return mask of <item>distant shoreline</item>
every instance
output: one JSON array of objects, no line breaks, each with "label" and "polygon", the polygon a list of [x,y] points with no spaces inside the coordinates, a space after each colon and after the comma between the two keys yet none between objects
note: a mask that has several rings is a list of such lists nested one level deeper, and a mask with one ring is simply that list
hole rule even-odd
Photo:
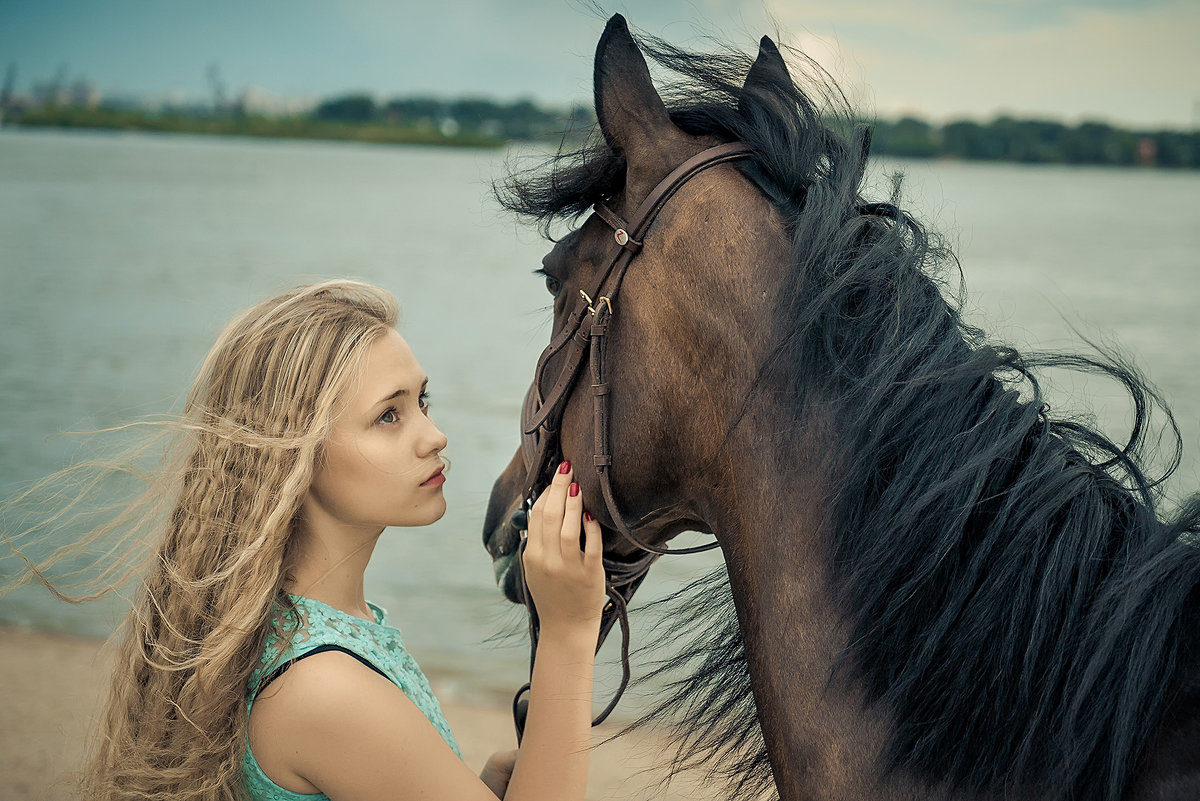
[{"label": "distant shoreline", "polygon": [[[1072,126],[1052,121],[999,117],[987,123],[959,120],[939,126],[908,116],[897,121],[878,119],[864,123],[871,129],[872,155],[904,159],[949,160],[1028,164],[1058,164],[1076,166],[1114,166],[1182,170],[1200,169],[1200,130],[1132,131],[1097,122],[1085,122]],[[452,119],[412,118],[366,117],[358,120],[325,118],[318,115],[271,116],[244,114],[199,114],[171,111],[159,113],[101,107],[45,106],[0,116],[0,124],[17,128],[46,128],[133,131],[405,145],[496,149],[512,142],[561,143],[562,136],[549,134],[551,113],[536,109],[537,125],[515,124],[510,130],[493,118],[473,126],[461,126]],[[587,130],[575,111],[568,147]]]},{"label": "distant shoreline", "polygon": [[306,140],[351,141],[383,144],[416,145],[495,149],[505,145],[506,139],[473,132],[446,134],[431,128],[382,124],[336,122],[303,117],[223,116],[201,117],[168,114],[158,115],[101,109],[54,108],[30,111],[3,124],[7,127],[22,129],[49,128],[196,134]]}]

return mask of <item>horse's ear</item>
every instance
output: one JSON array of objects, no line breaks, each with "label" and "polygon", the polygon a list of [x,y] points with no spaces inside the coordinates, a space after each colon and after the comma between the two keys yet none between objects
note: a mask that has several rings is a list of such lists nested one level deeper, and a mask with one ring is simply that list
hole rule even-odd
[{"label": "horse's ear", "polygon": [[748,99],[755,95],[771,96],[773,87],[782,84],[791,84],[790,75],[780,52],[774,42],[767,35],[761,38],[758,56],[748,72],[739,106],[740,111],[745,115]]},{"label": "horse's ear", "polygon": [[653,85],[645,59],[630,33],[625,18],[616,13],[608,22],[597,46],[594,68],[594,96],[597,119],[606,141],[613,150],[619,152],[644,152],[665,136],[678,132],[671,120],[664,104]]}]

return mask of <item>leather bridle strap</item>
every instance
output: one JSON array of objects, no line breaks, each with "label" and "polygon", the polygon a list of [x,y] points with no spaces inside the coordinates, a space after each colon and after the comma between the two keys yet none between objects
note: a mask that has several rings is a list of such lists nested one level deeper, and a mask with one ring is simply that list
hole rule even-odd
[{"label": "leather bridle strap", "polygon": [[633,533],[617,506],[611,480],[612,464],[610,422],[610,389],[605,371],[605,358],[609,320],[613,312],[613,305],[625,273],[637,252],[641,250],[641,238],[668,200],[692,177],[711,167],[747,157],[751,151],[745,144],[734,142],[710,148],[697,154],[680,165],[658,184],[636,211],[633,224],[627,226],[616,213],[598,203],[594,207],[598,216],[613,228],[615,241],[622,246],[594,301],[592,325],[590,329],[592,382],[592,393],[594,398],[595,446],[593,461],[598,472],[601,492],[611,519],[620,533],[642,550],[662,555],[699,553],[716,547],[716,542],[688,548],[669,549],[647,543]]},{"label": "leather bridle strap", "polygon": [[[610,315],[626,271],[633,258],[642,249],[641,239],[665,203],[692,177],[713,166],[748,157],[752,152],[748,146],[735,142],[715,146],[696,154],[678,166],[658,184],[636,210],[632,223],[627,225],[617,214],[601,204],[594,207],[598,217],[614,228],[614,239],[620,247],[608,267],[595,275],[587,291],[582,292],[565,324],[539,358],[533,382],[536,403],[531,416],[524,416],[523,434],[533,437],[542,426],[554,431],[551,419],[560,415],[586,355],[591,332],[584,330],[584,322],[602,309]],[[557,380],[545,398],[541,396],[542,379],[549,362],[566,347],[567,351]],[[531,494],[546,464],[530,462],[524,493]],[[618,528],[628,537],[628,527],[621,521]],[[611,513],[616,504],[609,504]]]},{"label": "leather bridle strap", "polygon": [[[586,292],[582,290],[569,317],[539,358],[532,385],[526,395],[522,411],[522,454],[528,465],[524,497],[529,506],[554,465],[551,456],[565,404],[579,376],[585,357],[591,362],[595,431],[593,463],[598,472],[601,491],[610,517],[619,532],[640,549],[644,555],[627,563],[604,558],[608,601],[602,613],[597,652],[616,621],[622,628],[622,681],[613,699],[592,724],[599,725],[614,709],[630,680],[628,603],[659,555],[696,553],[717,547],[717,541],[701,546],[671,550],[647,543],[634,534],[617,507],[611,481],[610,387],[604,370],[609,324],[623,278],[634,257],[642,250],[644,235],[668,200],[692,177],[714,166],[750,156],[750,147],[736,141],[709,148],[684,161],[663,179],[639,206],[630,224],[600,202],[594,206],[595,215],[612,228],[618,249],[606,268],[595,275]],[[530,670],[532,674],[540,628],[536,611],[524,580],[522,556],[526,542],[523,538],[515,560],[529,613],[531,648]],[[544,398],[541,391],[544,374],[550,362],[561,353],[563,359],[556,382]],[[531,685],[525,684],[512,703],[519,742],[525,725],[521,698]]]}]

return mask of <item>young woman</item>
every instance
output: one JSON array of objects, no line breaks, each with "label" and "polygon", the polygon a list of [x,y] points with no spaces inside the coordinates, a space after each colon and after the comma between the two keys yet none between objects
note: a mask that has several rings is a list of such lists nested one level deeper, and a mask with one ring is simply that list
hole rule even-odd
[{"label": "young woman", "polygon": [[465,765],[427,682],[380,609],[364,598],[363,573],[384,527],[426,525],[442,517],[445,437],[430,418],[421,366],[394,327],[397,310],[392,296],[368,284],[340,281],[303,287],[262,302],[231,323],[211,350],[186,403],[184,452],[158,542],[121,636],[118,661],[94,758],[85,775],[86,797],[98,799],[331,799],[345,801],[439,798],[521,801],[583,799],[586,785],[594,649],[604,597],[600,529],[585,511],[568,463],[532,509],[523,567],[542,622],[525,738],[519,752],[494,755],[479,778]]}]

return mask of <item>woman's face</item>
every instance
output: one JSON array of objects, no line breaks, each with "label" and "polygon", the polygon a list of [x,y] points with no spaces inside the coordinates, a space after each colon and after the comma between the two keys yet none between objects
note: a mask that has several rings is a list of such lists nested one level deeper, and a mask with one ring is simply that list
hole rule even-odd
[{"label": "woman's face", "polygon": [[446,506],[442,490],[444,464],[439,455],[448,442],[429,416],[425,393],[427,378],[409,347],[396,331],[390,330],[371,345],[358,376],[349,385],[335,412],[336,418],[306,499],[310,517],[318,515],[355,528],[378,529],[388,526],[412,526],[430,524],[443,516]]}]

